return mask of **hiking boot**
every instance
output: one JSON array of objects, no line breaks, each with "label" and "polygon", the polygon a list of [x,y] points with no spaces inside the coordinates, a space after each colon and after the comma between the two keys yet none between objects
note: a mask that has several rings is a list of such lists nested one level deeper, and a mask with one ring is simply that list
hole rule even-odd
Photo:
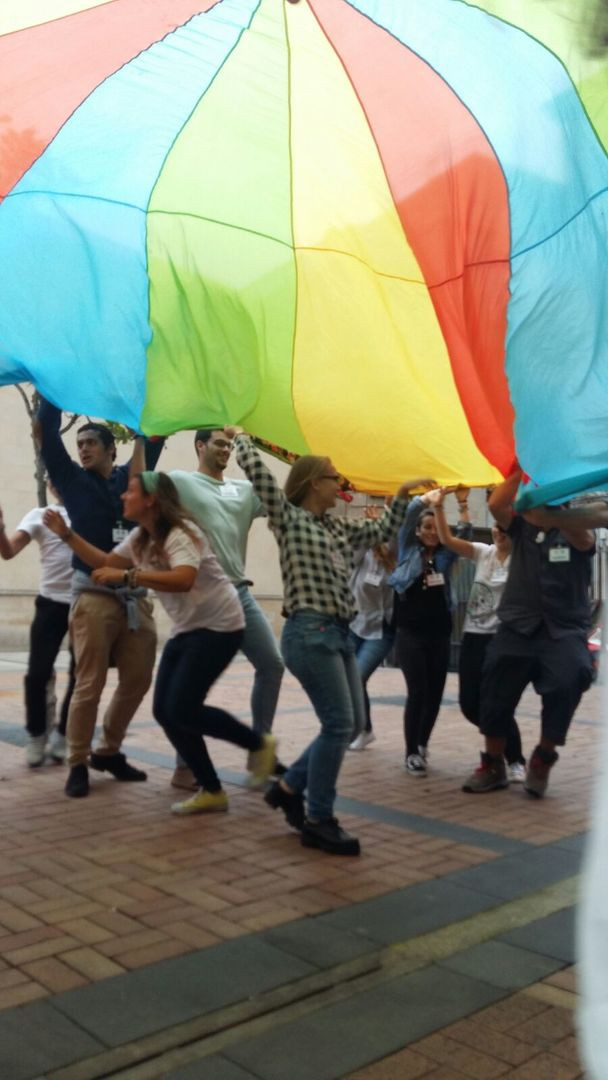
[{"label": "hiking boot", "polygon": [[301,831],[304,823],[304,805],[302,793],[287,792],[277,780],[264,795],[265,802],[274,809],[281,808],[289,825],[296,830]]},{"label": "hiking boot", "polygon": [[111,755],[106,755],[92,752],[90,761],[91,767],[99,771],[106,771],[113,775],[117,780],[125,782],[141,782],[147,780],[147,773],[132,766],[128,763],[124,754],[118,753]]},{"label": "hiking boot", "polygon": [[176,766],[170,782],[174,788],[192,791],[198,791],[199,784],[188,766]]},{"label": "hiking boot", "polygon": [[354,751],[361,751],[377,739],[372,730],[360,732],[360,733],[349,745],[349,750]]},{"label": "hiking boot", "polygon": [[276,764],[276,739],[270,734],[261,735],[262,743],[258,750],[250,752],[248,761],[250,773],[247,783],[250,788],[254,789],[262,786],[272,774]]},{"label": "hiking boot", "polygon": [[418,754],[406,755],[405,764],[406,771],[412,775],[419,776],[426,776],[427,772],[426,764],[423,758]]},{"label": "hiking boot", "polygon": [[71,767],[65,786],[65,794],[70,797],[75,798],[86,797],[89,793],[89,779],[87,766],[83,764],[78,764]]},{"label": "hiking boot", "polygon": [[462,786],[462,791],[469,793],[483,793],[508,787],[509,783],[507,776],[505,762],[503,757],[494,757],[485,752],[481,752],[481,763]]},{"label": "hiking boot", "polygon": [[60,733],[56,728],[51,733],[47,748],[50,756],[55,763],[63,764],[66,754],[66,737]]},{"label": "hiking boot", "polygon": [[226,793],[221,789],[215,792],[200,790],[194,795],[190,799],[172,804],[171,811],[174,814],[184,816],[194,814],[222,812],[227,811],[229,807],[228,800]]},{"label": "hiking boot", "polygon": [[319,822],[311,822],[306,818],[303,825],[301,841],[303,846],[317,848],[330,854],[349,856],[357,856],[361,853],[359,840],[346,832],[339,824],[336,818],[330,818]]},{"label": "hiking boot", "polygon": [[28,740],[26,746],[26,760],[28,767],[33,768],[40,767],[44,761],[46,744],[47,739],[45,734],[38,736],[28,735]]},{"label": "hiking boot", "polygon": [[534,750],[528,765],[524,782],[524,790],[534,798],[542,798],[547,788],[550,770],[560,757],[557,752],[548,752],[537,746]]}]

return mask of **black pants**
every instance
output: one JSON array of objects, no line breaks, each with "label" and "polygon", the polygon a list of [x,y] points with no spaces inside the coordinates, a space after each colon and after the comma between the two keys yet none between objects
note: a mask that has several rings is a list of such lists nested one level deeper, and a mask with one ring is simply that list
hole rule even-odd
[{"label": "black pants", "polygon": [[419,746],[427,746],[440,708],[448,668],[450,645],[450,635],[429,636],[399,628],[396,637],[396,658],[405,678],[407,689],[407,699],[404,712],[404,731],[407,756],[417,754]]},{"label": "black pants", "polygon": [[[488,648],[495,635],[466,632],[463,636],[460,649],[459,668],[459,702],[462,713],[471,723],[478,727],[480,723],[482,673]],[[506,738],[505,757],[509,764],[520,763],[525,765],[520,732],[515,717],[511,716]]]},{"label": "black pants", "polygon": [[[32,736],[42,736],[47,730],[47,685],[53,674],[55,661],[68,628],[69,604],[56,601],[37,595],[35,602],[35,616],[30,628],[30,646],[28,670],[24,680],[26,719],[26,730]],[[58,731],[65,736],[68,711],[75,683],[74,672],[74,657],[70,647],[70,661],[69,680],[60,715]]]},{"label": "black pants", "polygon": [[483,734],[492,737],[507,737],[509,722],[526,687],[530,682],[542,699],[541,728],[542,735],[555,744],[564,746],[568,729],[583,692],[589,688],[592,678],[592,665],[584,633],[574,634],[555,640],[543,628],[529,638],[505,626],[501,626],[489,648],[482,681],[480,729]]},{"label": "black pants", "polygon": [[206,735],[233,743],[251,751],[257,751],[263,743],[261,737],[224,710],[203,703],[212,685],[234,657],[242,640],[242,631],[230,632],[215,632],[205,628],[180,634],[168,641],[162,653],[155,684],[153,708],[154,717],[163,728],[170,742],[192,771],[200,786],[211,792],[221,790],[221,783],[210,758],[204,739]]}]

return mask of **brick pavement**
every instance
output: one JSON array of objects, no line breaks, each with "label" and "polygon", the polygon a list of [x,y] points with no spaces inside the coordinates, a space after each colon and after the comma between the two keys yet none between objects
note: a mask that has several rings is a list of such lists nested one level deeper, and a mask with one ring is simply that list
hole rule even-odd
[{"label": "brick pavement", "polygon": [[[13,744],[22,723],[21,670],[0,670],[1,811],[4,827],[0,847],[0,1010],[26,1003],[246,934],[339,908],[497,858],[492,836],[539,846],[583,831],[586,823],[588,783],[581,783],[591,772],[599,695],[595,689],[586,695],[551,783],[550,797],[539,803],[525,798],[520,786],[478,798],[462,794],[459,784],[475,762],[479,739],[457,710],[455,676],[449,676],[446,698],[431,746],[431,768],[425,780],[404,774],[401,728],[402,674],[382,668],[370,684],[377,741],[362,754],[348,754],[341,776],[340,795],[358,801],[360,813],[340,815],[344,824],[362,838],[363,857],[343,862],[300,847],[297,836],[251,792],[229,783],[230,814],[179,820],[167,812],[177,793],[169,787],[171,750],[151,717],[149,696],[133,724],[126,748],[133,757],[147,762],[148,784],[124,785],[92,772],[92,796],[79,802],[63,796],[64,768],[48,765],[39,770],[26,769],[22,747]],[[403,1064],[391,1073],[390,1060],[356,1074],[357,1080],[415,1076],[431,1077],[508,1075],[503,1072],[455,1071],[454,1046],[486,1046],[474,1052],[501,1061],[514,1077],[576,1076],[570,1030],[547,1049],[535,1043],[522,1020],[505,1029],[516,1044],[524,1027],[523,1048],[533,1045],[538,1072],[526,1072],[530,1057],[515,1061],[491,1052],[483,1037],[484,1012],[404,1051]],[[309,704],[294,680],[286,675],[276,725],[282,759],[291,759],[317,729]],[[251,673],[246,662],[237,660],[211,696],[247,721]],[[528,692],[518,713],[527,752],[532,748],[538,726],[537,698]],[[211,748],[216,764],[233,777],[243,772],[243,752],[216,742]],[[541,1003],[526,990],[509,999],[510,1008],[561,1015],[564,1008]],[[411,828],[366,816],[365,806],[413,815]],[[432,835],[438,822],[460,829],[462,840]],[[488,834],[488,844],[470,843],[466,829]]]}]

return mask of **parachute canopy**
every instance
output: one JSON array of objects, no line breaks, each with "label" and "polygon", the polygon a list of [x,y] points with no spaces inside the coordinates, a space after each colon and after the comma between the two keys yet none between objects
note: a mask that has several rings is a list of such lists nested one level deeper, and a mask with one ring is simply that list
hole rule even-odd
[{"label": "parachute canopy", "polygon": [[608,473],[608,160],[603,142],[608,133],[608,81],[605,62],[587,55],[576,0],[510,0],[471,4],[456,0],[17,0],[4,0],[0,19],[0,384],[29,381],[64,409],[110,418],[152,434],[232,422],[294,453],[327,453],[358,488],[391,491],[404,478],[426,474],[441,483],[484,485],[501,480],[516,455],[536,486],[564,482],[571,492]]}]

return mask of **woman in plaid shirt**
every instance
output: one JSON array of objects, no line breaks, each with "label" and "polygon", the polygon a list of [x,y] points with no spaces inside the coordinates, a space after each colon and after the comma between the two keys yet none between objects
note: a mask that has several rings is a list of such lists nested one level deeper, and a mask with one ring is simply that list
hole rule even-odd
[{"label": "woman in plaid shirt", "polygon": [[[303,846],[316,847],[333,854],[356,855],[360,852],[359,840],[343,831],[333,814],[337,778],[346,747],[365,717],[361,680],[348,627],[355,609],[349,581],[353,566],[353,553],[357,548],[374,546],[390,539],[397,531],[405,515],[408,490],[428,483],[418,479],[402,486],[392,504],[378,520],[351,520],[334,517],[326,513],[335,505],[342,479],[327,457],[304,456],[294,463],[283,492],[249,438],[237,428],[227,427],[226,436],[235,439],[237,460],[266,508],[270,527],[278,542],[284,590],[284,612],[286,619],[280,647],[287,667],[296,676],[309,697],[322,726],[319,733],[282,778],[271,787],[265,799],[273,808],[282,807],[289,824],[301,832]],[[306,815],[304,809],[304,791],[307,797]]]}]

